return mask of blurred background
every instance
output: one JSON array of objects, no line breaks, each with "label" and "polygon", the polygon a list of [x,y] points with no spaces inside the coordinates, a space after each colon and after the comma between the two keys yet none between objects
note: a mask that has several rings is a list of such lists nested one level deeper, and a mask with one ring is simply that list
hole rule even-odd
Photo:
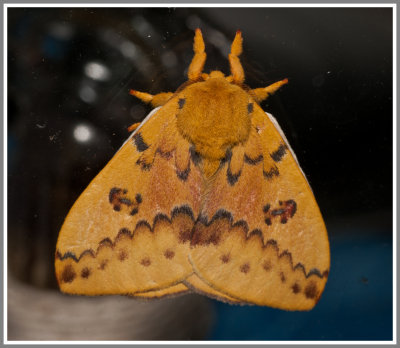
[{"label": "blurred background", "polygon": [[[217,340],[392,340],[392,142],[392,8],[9,8],[8,13],[8,263],[9,284],[8,325],[9,339],[194,339]],[[72,204],[91,180],[105,165],[129,135],[126,127],[145,118],[150,108],[128,94],[130,88],[153,93],[176,90],[186,79],[186,72],[193,55],[192,46],[194,31],[198,27],[202,28],[208,56],[205,71],[217,69],[229,74],[227,57],[236,29],[243,30],[244,50],[241,60],[246,74],[246,83],[252,87],[262,87],[286,77],[290,82],[261,106],[277,118],[310,182],[326,222],[331,244],[332,264],[327,286],[316,308],[310,312],[290,312],[255,306],[233,306],[195,295],[142,303],[122,296],[91,298],[66,296],[58,293],[53,266],[56,239],[62,223]]]}]

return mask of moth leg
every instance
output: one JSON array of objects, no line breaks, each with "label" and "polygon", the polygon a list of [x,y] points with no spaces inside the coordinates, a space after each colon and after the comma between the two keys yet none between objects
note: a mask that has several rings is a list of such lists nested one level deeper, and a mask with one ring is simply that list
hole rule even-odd
[{"label": "moth leg", "polygon": [[201,76],[202,72],[206,59],[205,46],[201,31],[198,27],[195,32],[194,43],[193,49],[195,54],[189,67],[188,72],[188,76],[189,80],[194,81],[198,80]]},{"label": "moth leg", "polygon": [[156,107],[165,105],[168,100],[172,97],[173,93],[171,92],[161,93],[154,95],[152,95],[148,93],[138,91],[131,89],[130,94],[136,97],[142,101],[146,103],[150,103],[153,107]]},{"label": "moth leg", "polygon": [[229,60],[231,72],[231,78],[233,82],[238,84],[242,84],[245,78],[244,71],[240,62],[239,57],[239,56],[242,52],[242,39],[241,32],[238,30],[235,37],[231,47],[231,52],[229,55]]},{"label": "moth leg", "polygon": [[288,79],[286,78],[282,80],[274,83],[268,86],[263,88],[259,88],[251,90],[253,97],[257,100],[255,101],[260,102],[264,100],[270,95],[276,92],[283,85],[288,83]]},{"label": "moth leg", "polygon": [[140,124],[140,122],[136,123],[135,123],[130,126],[127,128],[128,132],[132,132],[137,129]]}]

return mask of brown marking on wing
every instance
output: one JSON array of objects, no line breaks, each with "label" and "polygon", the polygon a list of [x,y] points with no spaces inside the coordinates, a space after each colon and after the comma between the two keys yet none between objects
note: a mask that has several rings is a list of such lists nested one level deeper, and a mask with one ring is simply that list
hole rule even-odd
[{"label": "brown marking on wing", "polygon": [[165,258],[170,259],[171,259],[175,256],[175,252],[173,250],[167,249],[166,249],[164,253]]},{"label": "brown marking on wing", "polygon": [[71,264],[67,264],[64,268],[61,275],[61,281],[65,283],[70,283],[75,279],[76,275],[76,274],[72,265]]},{"label": "brown marking on wing", "polygon": [[88,267],[84,267],[81,272],[81,277],[86,279],[89,278],[89,277],[91,273],[90,269]]}]

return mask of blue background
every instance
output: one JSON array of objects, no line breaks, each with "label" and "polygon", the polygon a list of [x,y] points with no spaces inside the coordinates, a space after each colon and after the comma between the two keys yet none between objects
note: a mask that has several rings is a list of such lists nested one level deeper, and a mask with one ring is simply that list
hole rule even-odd
[{"label": "blue background", "polygon": [[362,230],[362,234],[349,231],[343,231],[331,238],[331,253],[332,261],[331,270],[325,290],[320,300],[314,309],[308,312],[288,312],[276,309],[253,306],[234,306],[215,301],[216,324],[210,335],[210,339],[217,340],[392,340],[392,247],[390,238],[378,237],[378,233]]}]

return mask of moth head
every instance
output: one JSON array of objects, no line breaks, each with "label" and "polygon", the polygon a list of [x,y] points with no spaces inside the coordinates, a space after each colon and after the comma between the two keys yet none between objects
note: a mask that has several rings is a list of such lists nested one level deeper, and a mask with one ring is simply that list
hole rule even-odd
[{"label": "moth head", "polygon": [[208,74],[202,71],[206,60],[205,46],[202,34],[200,29],[196,29],[193,48],[194,56],[188,69],[188,81],[181,86],[175,93],[162,93],[155,95],[131,90],[131,94],[155,107],[164,105],[169,102],[174,104],[178,129],[182,135],[188,139],[196,146],[196,150],[203,156],[212,160],[218,160],[224,157],[227,150],[240,143],[244,143],[248,138],[251,126],[251,116],[254,110],[254,104],[265,99],[289,80],[282,80],[264,88],[250,89],[244,85],[245,74],[239,59],[242,50],[242,37],[241,32],[237,31],[229,52],[230,75],[226,76],[220,71],[212,71]]},{"label": "moth head", "polygon": [[[223,73],[219,71],[213,71],[209,74],[204,73],[202,72],[206,59],[205,46],[201,31],[200,29],[196,29],[193,48],[195,54],[189,67],[188,72],[188,78],[189,82],[205,81],[216,78],[224,78],[229,83],[234,84],[243,88],[245,77],[244,71],[239,58],[242,52],[242,45],[243,41],[241,31],[238,30],[232,43],[230,53],[228,57],[230,65],[231,74],[225,77]],[[280,88],[284,84],[288,83],[288,79],[283,79],[264,88],[251,89],[247,91],[256,102],[261,102]]]},{"label": "moth head", "polygon": [[[244,87],[245,74],[242,66],[239,57],[242,52],[242,35],[240,30],[237,31],[231,46],[231,50],[228,58],[229,60],[231,73],[228,77],[219,71],[213,71],[209,74],[203,73],[203,69],[206,59],[205,46],[201,30],[198,27],[195,32],[194,43],[193,48],[195,53],[188,70],[188,81],[181,86],[175,93],[170,92],[154,95],[134,90],[130,90],[130,94],[138,98],[144,102],[149,103],[154,107],[161,106],[167,103],[172,97],[191,84],[212,79],[223,79],[230,84],[236,85],[242,88]],[[284,79],[266,87],[253,89],[246,89],[246,92],[258,103],[264,100],[276,91],[283,85],[288,83],[288,79]]]},{"label": "moth head", "polygon": [[225,156],[227,150],[233,146],[245,142],[248,138],[251,126],[251,116],[253,101],[250,95],[243,89],[239,86],[227,80],[223,73],[219,71],[213,71],[204,78],[187,86],[179,92],[175,97],[177,108],[175,112],[176,116],[177,127],[182,135],[195,145],[197,152],[204,157],[214,160],[219,160]]}]

